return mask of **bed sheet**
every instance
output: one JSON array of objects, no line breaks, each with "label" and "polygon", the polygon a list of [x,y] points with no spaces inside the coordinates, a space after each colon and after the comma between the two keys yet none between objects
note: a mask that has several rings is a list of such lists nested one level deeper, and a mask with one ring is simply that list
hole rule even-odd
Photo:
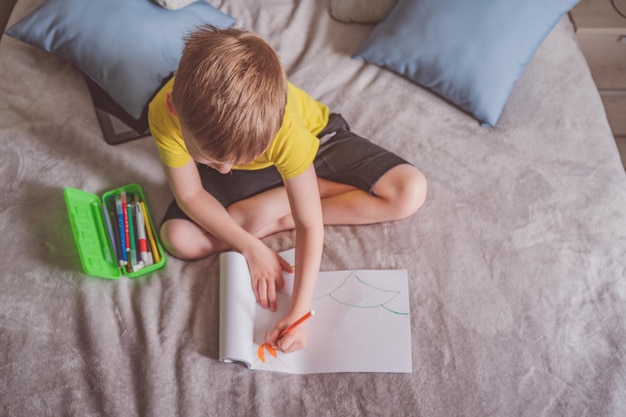
[{"label": "bed sheet", "polygon": [[[424,173],[429,183],[428,201],[416,215],[401,221],[368,226],[327,226],[322,269],[408,269],[409,280],[413,372],[409,374],[332,374],[297,376],[256,371],[218,361],[219,285],[217,256],[190,263],[169,257],[166,268],[143,278],[109,281],[86,276],[81,270],[63,200],[63,188],[72,186],[98,195],[128,183],[140,183],[155,217],[159,220],[171,198],[155,147],[149,137],[111,147],[103,139],[85,81],[77,70],[59,58],[5,36],[0,43],[0,173],[0,257],[0,400],[3,415],[226,416],[347,416],[370,415],[431,416],[624,416],[626,412],[626,178],[598,95],[568,19],[562,19],[547,38],[516,85],[496,128],[486,128],[442,99],[389,71],[349,58],[374,26],[337,22],[328,15],[328,0],[215,0],[211,3],[237,19],[237,25],[260,33],[279,51],[291,81],[345,116],[354,131],[406,157]],[[286,232],[264,239],[270,247],[281,251],[294,246],[294,233]],[[10,24],[33,9],[40,0],[18,0]]]}]

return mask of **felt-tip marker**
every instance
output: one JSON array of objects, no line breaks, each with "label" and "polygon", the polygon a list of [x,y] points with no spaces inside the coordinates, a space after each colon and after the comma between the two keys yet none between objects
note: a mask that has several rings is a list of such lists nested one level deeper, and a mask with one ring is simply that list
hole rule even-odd
[{"label": "felt-tip marker", "polygon": [[142,200],[140,203],[144,217],[144,222],[146,227],[148,238],[150,243],[151,251],[153,257],[153,261],[156,263],[160,262],[161,257],[157,243],[148,217],[148,213],[145,205]]},{"label": "felt-tip marker", "polygon": [[121,256],[120,267],[124,267],[128,261],[128,255],[126,243],[125,232],[125,225],[121,197],[117,196],[115,199],[116,209],[118,217],[119,229],[120,236]]},{"label": "felt-tip marker", "polygon": [[142,262],[146,265],[148,264],[148,254],[146,236],[146,227],[144,217],[140,203],[136,203],[135,207],[136,211],[136,221],[139,246],[139,254]]},{"label": "felt-tip marker", "polygon": [[130,270],[135,267],[137,263],[136,250],[135,245],[135,241],[133,215],[132,204],[128,203],[126,207],[127,208],[128,228],[130,247],[130,255],[129,264]]},{"label": "felt-tip marker", "polygon": [[130,271],[130,264],[132,263],[131,252],[130,237],[129,222],[127,204],[127,199],[126,192],[122,190],[121,195],[121,211],[123,218],[123,226],[125,243],[126,255],[124,259],[127,263],[127,270]]}]

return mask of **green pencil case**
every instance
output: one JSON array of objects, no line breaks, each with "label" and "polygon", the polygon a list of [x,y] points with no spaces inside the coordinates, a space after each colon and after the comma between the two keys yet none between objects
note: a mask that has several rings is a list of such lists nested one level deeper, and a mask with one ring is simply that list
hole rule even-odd
[{"label": "green pencil case", "polygon": [[[79,254],[83,270],[86,274],[97,277],[115,280],[123,276],[134,278],[145,275],[161,268],[166,264],[166,258],[148,208],[142,188],[137,184],[129,184],[104,193],[101,201],[98,196],[75,188],[69,187],[64,190],[64,197],[74,238]],[[145,238],[150,257],[151,263],[138,265],[134,268],[128,267],[121,262],[121,250],[119,240],[116,235],[120,237],[119,222],[117,232],[114,226],[116,220],[109,217],[108,222],[106,216],[115,206],[115,198],[123,194],[133,195],[141,203],[145,229],[148,233]]]}]

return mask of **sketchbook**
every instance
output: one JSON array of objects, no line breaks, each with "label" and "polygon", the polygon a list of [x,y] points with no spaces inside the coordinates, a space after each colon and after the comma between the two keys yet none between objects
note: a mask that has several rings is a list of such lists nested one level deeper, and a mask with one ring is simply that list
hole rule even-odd
[{"label": "sketchbook", "polygon": [[[396,270],[353,270],[320,272],[312,303],[316,315],[306,322],[308,344],[306,348],[296,352],[285,354],[264,344],[266,335],[286,312],[290,304],[294,275],[284,272],[285,287],[278,292],[277,311],[272,312],[257,305],[251,285],[251,280],[245,256],[236,252],[225,252],[220,255],[220,338],[219,355],[222,362],[239,362],[251,369],[296,374],[362,372],[410,373],[412,369],[411,342],[407,271],[402,269]],[[293,263],[294,249],[280,253],[289,262]]]}]

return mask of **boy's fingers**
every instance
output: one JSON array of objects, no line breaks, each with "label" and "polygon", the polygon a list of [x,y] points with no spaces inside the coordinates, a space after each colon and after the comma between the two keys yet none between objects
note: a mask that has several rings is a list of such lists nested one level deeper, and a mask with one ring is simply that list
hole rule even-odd
[{"label": "boy's fingers", "polygon": [[282,272],[278,277],[275,283],[276,288],[280,289],[284,288],[285,282]]},{"label": "boy's fingers", "polygon": [[277,341],[278,331],[275,327],[268,335],[267,337],[267,341],[270,342],[273,348],[277,348]]},{"label": "boy's fingers", "polygon": [[287,334],[280,338],[278,342],[278,346],[283,353],[288,353],[296,351],[304,348],[305,344],[302,340],[295,337],[290,334]]},{"label": "boy's fingers", "polygon": [[259,280],[258,288],[259,296],[258,302],[259,301],[262,307],[267,308],[268,306],[267,289],[267,285],[265,280]]},{"label": "boy's fingers", "polygon": [[276,291],[275,286],[273,282],[270,282],[268,287],[267,290],[267,298],[269,303],[269,307],[272,312],[276,311]]},{"label": "boy's fingers", "polygon": [[279,339],[278,338],[277,344],[279,349],[284,352],[286,353],[290,350],[288,350],[292,343],[292,337],[287,336],[289,335],[284,335],[284,336]]},{"label": "boy's fingers", "polygon": [[255,298],[257,303],[260,303],[260,297],[259,290],[258,285],[259,287],[259,281],[256,282],[256,284],[253,280],[252,285],[252,286]]},{"label": "boy's fingers", "polygon": [[287,272],[288,273],[293,273],[293,269],[289,262],[288,262],[283,258],[279,255],[277,255],[277,256],[281,270],[281,271],[278,272],[276,281],[275,286],[280,289],[284,288],[285,282],[282,272],[283,271]]},{"label": "boy's fingers", "polygon": [[291,264],[285,260],[282,256],[278,255],[277,256],[282,270],[289,273],[293,273],[295,271],[294,270]]}]

